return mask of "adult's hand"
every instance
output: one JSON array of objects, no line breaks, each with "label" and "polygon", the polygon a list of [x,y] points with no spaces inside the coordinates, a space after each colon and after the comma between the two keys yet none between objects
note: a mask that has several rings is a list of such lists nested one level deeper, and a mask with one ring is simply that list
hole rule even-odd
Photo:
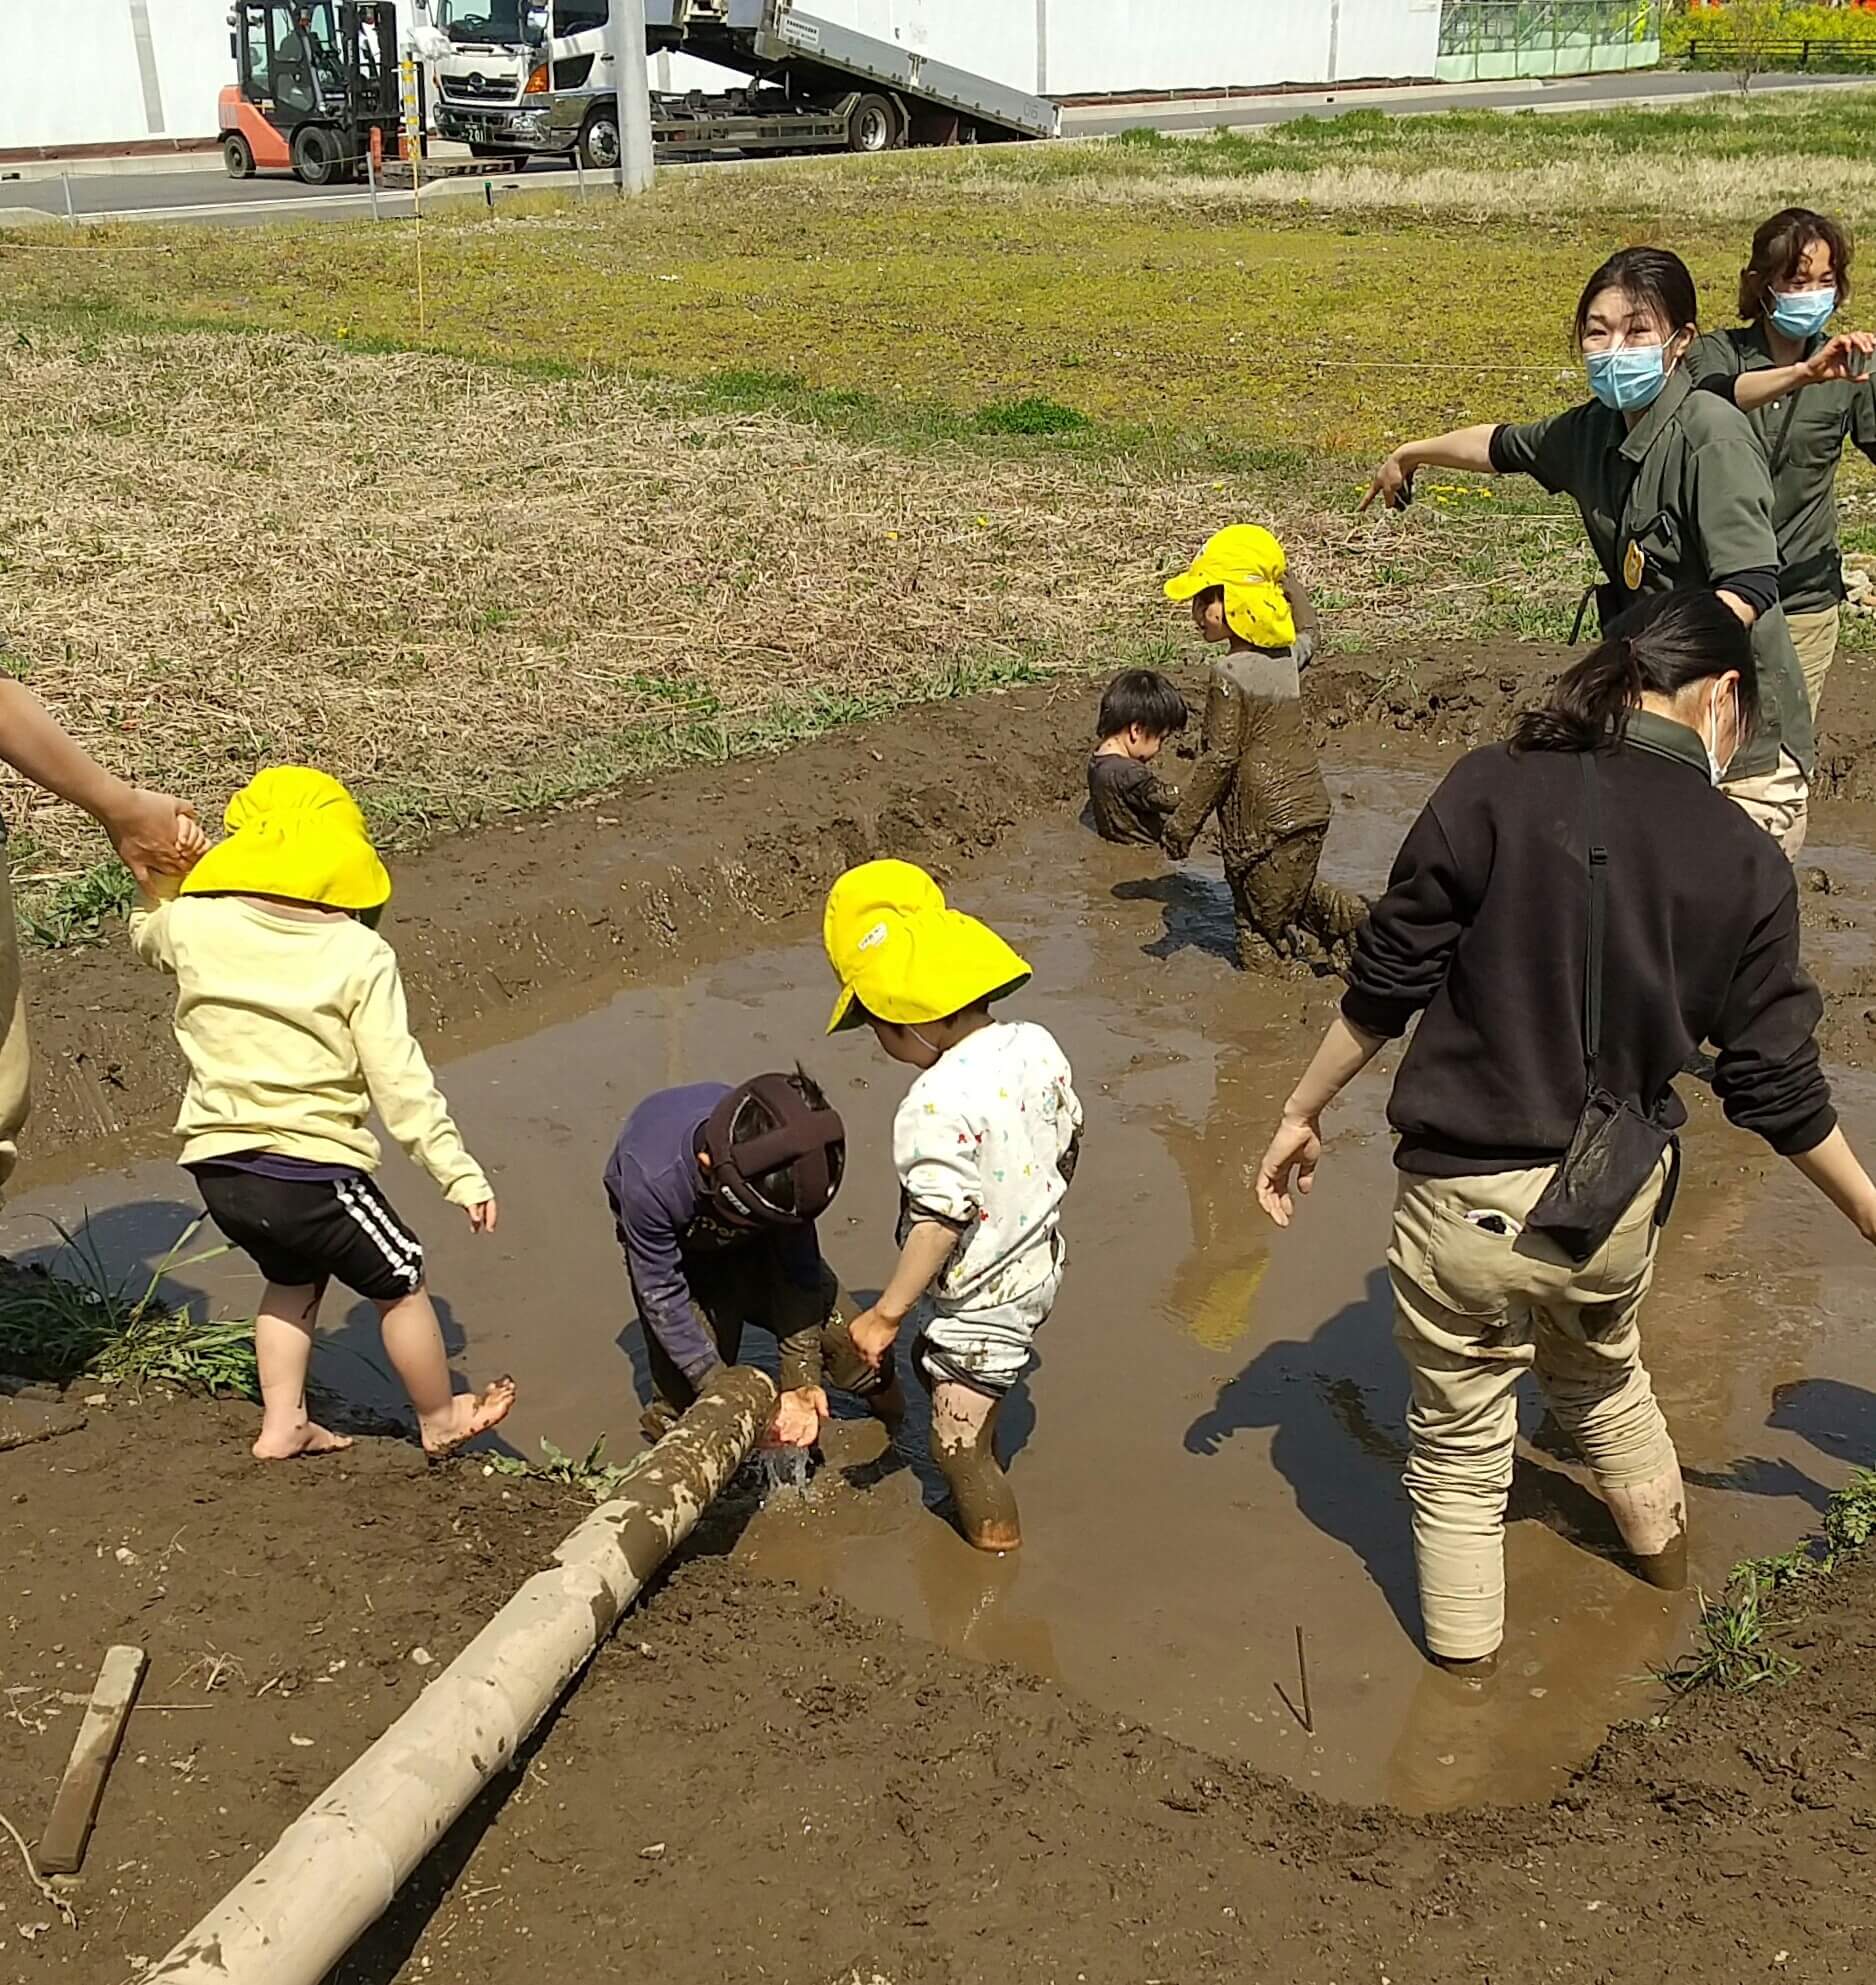
[{"label": "adult's hand", "polygon": [[1359,506],[1360,513],[1369,510],[1378,496],[1382,498],[1386,507],[1393,510],[1404,510],[1411,500],[1414,471],[1404,465],[1398,451],[1385,459],[1376,472],[1366,495]]},{"label": "adult's hand", "polygon": [[776,1442],[784,1446],[805,1449],[813,1447],[818,1439],[822,1422],[831,1415],[826,1392],[820,1386],[804,1386],[783,1392],[779,1397],[771,1432]]},{"label": "adult's hand", "polygon": [[100,819],[118,855],[141,886],[147,887],[154,876],[184,874],[206,850],[208,840],[197,820],[194,804],[163,793],[128,786]]},{"label": "adult's hand", "polygon": [[1870,374],[1872,357],[1876,355],[1876,335],[1868,332],[1848,332],[1834,336],[1798,368],[1806,385],[1867,378]]},{"label": "adult's hand", "polygon": [[1296,1194],[1306,1195],[1311,1191],[1322,1148],[1319,1126],[1315,1120],[1286,1117],[1281,1121],[1257,1171],[1256,1196],[1261,1209],[1280,1229],[1290,1226],[1293,1213],[1292,1180]]}]

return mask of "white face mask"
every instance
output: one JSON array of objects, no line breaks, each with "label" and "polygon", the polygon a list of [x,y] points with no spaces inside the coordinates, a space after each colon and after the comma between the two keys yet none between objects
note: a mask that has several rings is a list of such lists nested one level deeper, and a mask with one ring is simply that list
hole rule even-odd
[{"label": "white face mask", "polygon": [[1708,730],[1702,739],[1709,765],[1710,780],[1716,787],[1723,783],[1728,765],[1737,749],[1738,727],[1738,706],[1736,689],[1732,691],[1734,724],[1734,747],[1724,764],[1717,753],[1720,731],[1719,712],[1719,691],[1717,685],[1709,699]]}]

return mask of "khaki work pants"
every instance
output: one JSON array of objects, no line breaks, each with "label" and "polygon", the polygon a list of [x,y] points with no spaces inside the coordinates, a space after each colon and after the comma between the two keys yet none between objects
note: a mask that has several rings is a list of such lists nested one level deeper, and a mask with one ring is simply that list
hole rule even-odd
[{"label": "khaki work pants", "polygon": [[1802,613],[1787,613],[1786,620],[1801,668],[1814,723],[1817,716],[1823,688],[1834,659],[1839,637],[1841,608],[1834,605],[1824,610]]},{"label": "khaki work pants", "polygon": [[4,852],[0,852],[0,1189],[4,1187],[17,1166],[19,1138],[30,1111],[30,1053],[13,898]]},{"label": "khaki work pants", "polygon": [[1720,789],[1776,840],[1787,859],[1795,864],[1803,848],[1808,827],[1808,781],[1797,761],[1789,753],[1781,751],[1777,767],[1769,774],[1724,783]]},{"label": "khaki work pants", "polygon": [[1638,1315],[1653,1275],[1658,1230],[1654,1216],[1667,1175],[1666,1159],[1597,1254],[1579,1267],[1522,1226],[1552,1175],[1552,1167],[1452,1179],[1400,1177],[1389,1256],[1398,1342],[1412,1375],[1411,1454],[1405,1468],[1425,1634],[1430,1652],[1453,1660],[1477,1659],[1497,1649],[1504,1630],[1503,1520],[1515,1464],[1517,1381],[1535,1371],[1557,1419],[1574,1441],[1606,1494],[1650,1482],[1675,1465],[1674,1449],[1641,1357]]}]

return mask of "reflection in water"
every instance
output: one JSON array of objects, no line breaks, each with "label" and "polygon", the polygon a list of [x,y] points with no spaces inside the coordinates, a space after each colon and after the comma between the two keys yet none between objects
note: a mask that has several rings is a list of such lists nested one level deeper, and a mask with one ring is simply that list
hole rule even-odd
[{"label": "reflection in water", "polygon": [[1178,1166],[1190,1209],[1191,1242],[1175,1273],[1161,1312],[1193,1341],[1209,1349],[1223,1350],[1240,1340],[1251,1327],[1256,1297],[1270,1263],[1269,1231],[1253,1197],[1249,1127],[1239,1098],[1244,1078],[1239,1058],[1221,1058],[1215,1074],[1213,1102],[1202,1130],[1168,1108],[1153,1112],[1153,1128]]}]

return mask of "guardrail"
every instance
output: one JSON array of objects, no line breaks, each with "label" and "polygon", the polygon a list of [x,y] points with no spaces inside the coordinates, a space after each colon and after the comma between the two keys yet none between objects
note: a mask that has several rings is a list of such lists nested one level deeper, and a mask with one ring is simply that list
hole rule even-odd
[{"label": "guardrail", "polygon": [[1836,64],[1852,70],[1867,68],[1876,73],[1876,42],[1832,37],[1779,37],[1743,46],[1732,37],[1721,35],[1710,37],[1693,36],[1676,52],[1690,64],[1703,67],[1739,68],[1749,61],[1755,68],[1768,70],[1790,68],[1802,70]]}]

